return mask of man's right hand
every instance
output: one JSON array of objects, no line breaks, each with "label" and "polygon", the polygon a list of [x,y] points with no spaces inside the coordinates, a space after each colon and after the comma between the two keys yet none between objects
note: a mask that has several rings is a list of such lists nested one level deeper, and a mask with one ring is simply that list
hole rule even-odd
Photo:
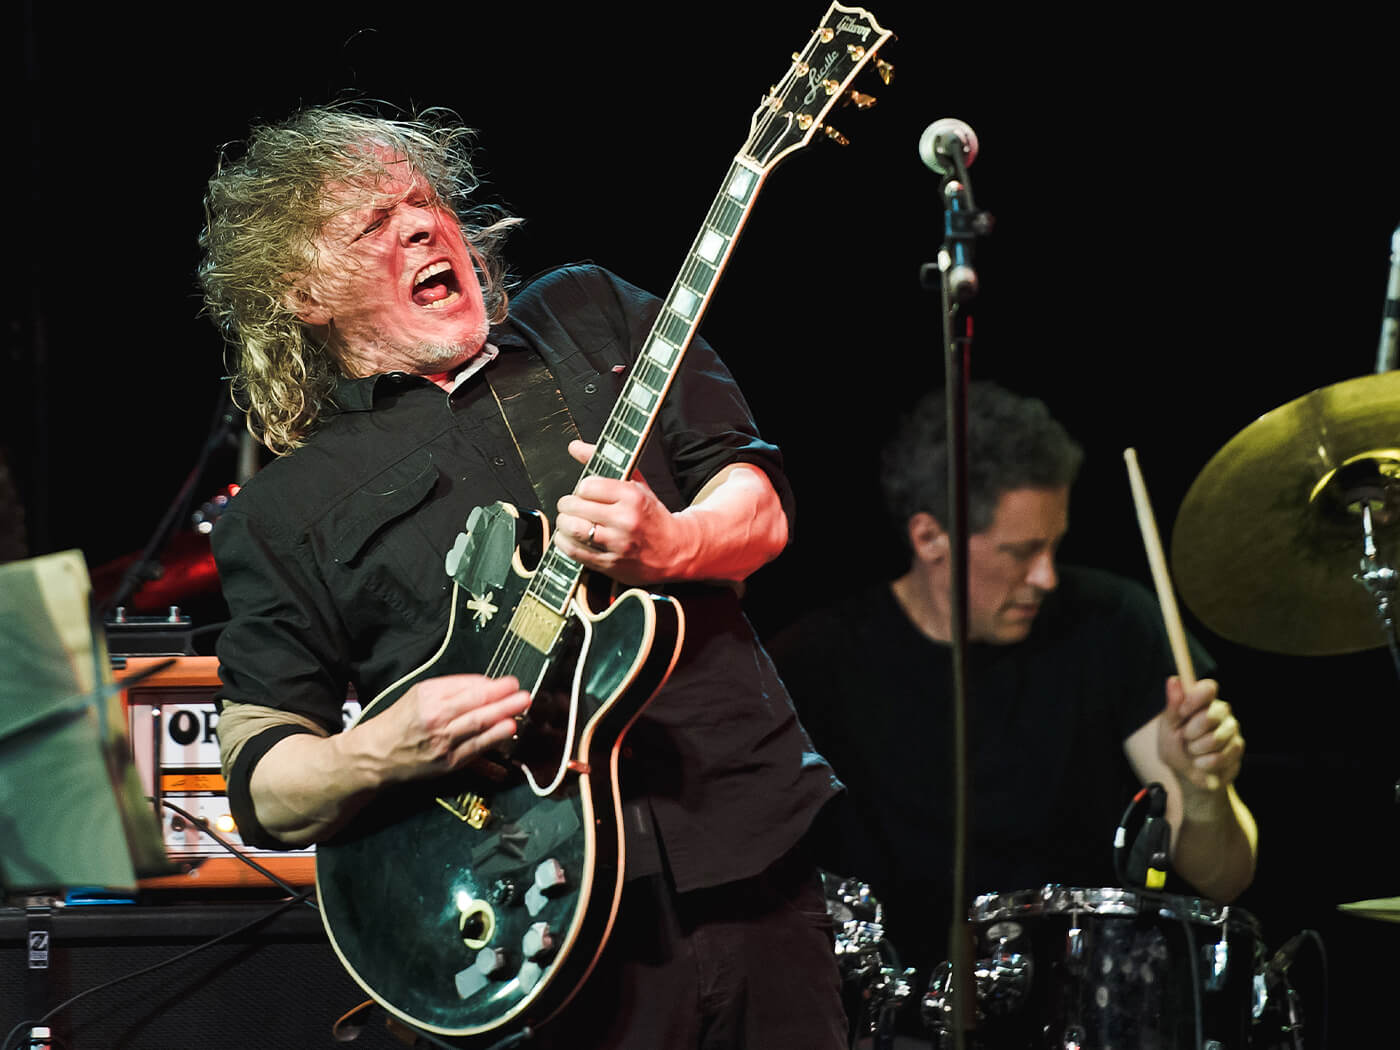
[{"label": "man's right hand", "polygon": [[385,783],[441,774],[462,767],[475,757],[509,739],[517,729],[516,717],[527,709],[531,699],[513,676],[496,679],[477,674],[458,674],[426,679],[415,684],[386,711],[357,725],[350,733],[361,735],[353,750],[377,761]]},{"label": "man's right hand", "polygon": [[267,830],[289,845],[304,845],[323,840],[350,819],[385,784],[441,774],[460,767],[514,735],[517,716],[529,707],[529,696],[512,676],[495,680],[479,674],[445,675],[416,683],[386,710],[344,732],[325,737],[300,732],[275,743],[253,769],[249,787],[259,820]]}]

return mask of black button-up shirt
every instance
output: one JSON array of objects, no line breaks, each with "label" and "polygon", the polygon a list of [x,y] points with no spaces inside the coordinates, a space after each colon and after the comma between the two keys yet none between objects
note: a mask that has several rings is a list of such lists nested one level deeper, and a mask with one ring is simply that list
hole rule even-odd
[{"label": "black button-up shirt", "polygon": [[[231,619],[218,644],[224,698],[304,714],[337,732],[347,685],[369,698],[422,664],[440,644],[446,629],[452,587],[442,562],[472,508],[502,499],[526,508],[536,503],[530,479],[485,379],[489,366],[448,394],[426,379],[395,372],[341,383],[335,409],[301,448],[263,468],[233,499],[211,536]],[[686,586],[678,593],[686,614],[686,645],[679,667],[628,735],[631,760],[622,771],[623,789],[653,814],[678,890],[714,885],[755,874],[790,848],[837,785],[829,769],[811,747],[772,665],[729,588]],[[502,354],[538,352],[552,371],[584,439],[596,439],[660,308],[659,301],[595,266],[558,269],[529,284],[511,300],[511,318],[490,336]],[[689,348],[637,467],[666,507],[677,512],[727,463],[748,462],[767,472],[792,520],[792,499],[777,449],[761,439],[738,387],[713,351],[698,337]],[[247,743],[231,771],[229,790],[237,811],[251,814],[247,783],[256,762],[286,731],[274,730]]]}]

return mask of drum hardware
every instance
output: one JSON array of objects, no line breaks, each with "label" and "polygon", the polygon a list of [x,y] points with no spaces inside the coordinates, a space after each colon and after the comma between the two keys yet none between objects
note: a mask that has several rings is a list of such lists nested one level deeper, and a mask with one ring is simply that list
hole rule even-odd
[{"label": "drum hardware", "polygon": [[1375,543],[1373,521],[1376,508],[1370,500],[1359,503],[1363,532],[1363,555],[1360,562],[1360,571],[1352,577],[1364,587],[1373,599],[1382,628],[1396,666],[1400,671],[1400,649],[1397,650],[1395,624],[1391,614],[1391,606],[1397,586],[1397,572],[1392,568],[1376,561],[1378,551]]},{"label": "drum hardware", "polygon": [[[979,1022],[991,1017],[1003,1017],[1012,1015],[1023,1007],[1028,996],[1034,972],[1033,963],[1029,957],[1006,947],[1010,938],[1000,940],[992,956],[975,961],[972,973]],[[945,960],[934,969],[922,1006],[925,1023],[943,1035],[951,1035],[952,1003],[950,997],[952,986],[952,965]],[[1067,948],[1067,962],[1076,959],[1076,948]]]},{"label": "drum hardware", "polygon": [[1391,611],[1397,574],[1380,556],[1400,538],[1400,453],[1394,422],[1400,415],[1400,372],[1390,371],[1351,379],[1310,392],[1267,413],[1239,432],[1207,462],[1182,501],[1172,536],[1173,575],[1182,599],[1207,627],[1228,640],[1266,651],[1302,656],[1340,654],[1396,645]]},{"label": "drum hardware", "polygon": [[900,971],[893,967],[883,966],[868,984],[867,1015],[869,1019],[862,1032],[858,1026],[857,1034],[868,1034],[874,1036],[874,1050],[883,1050],[892,1040],[898,1015],[913,993],[914,968],[910,968]]},{"label": "drum hardware", "polygon": [[[1285,942],[1259,970],[1255,978],[1255,1018],[1260,1034],[1258,1045],[1261,1050],[1303,1050],[1304,1014],[1301,997],[1289,980],[1288,972],[1303,945],[1310,942],[1315,944],[1325,967],[1325,949],[1321,936],[1316,930],[1305,929]],[[1268,1042],[1272,1030],[1287,1042]]]},{"label": "drum hardware", "polygon": [[847,999],[846,1008],[851,1017],[851,1046],[864,1036],[875,1036],[877,1047],[893,1035],[896,1018],[913,993],[914,968],[898,968],[893,947],[884,936],[883,909],[865,882],[821,872],[828,912],[834,924],[836,957]]}]

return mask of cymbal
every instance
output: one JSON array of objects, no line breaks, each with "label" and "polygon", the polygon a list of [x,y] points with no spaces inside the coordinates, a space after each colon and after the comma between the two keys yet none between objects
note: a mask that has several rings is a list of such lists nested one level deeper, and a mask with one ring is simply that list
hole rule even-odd
[{"label": "cymbal", "polygon": [[1377,560],[1388,565],[1400,552],[1400,372],[1390,371],[1352,379],[1315,390],[1259,417],[1214,455],[1190,487],[1179,510],[1172,536],[1173,574],[1181,599],[1210,629],[1230,640],[1266,651],[1302,655],[1344,654],[1383,646],[1387,642],[1372,595],[1355,579],[1365,550],[1361,501],[1373,508]]},{"label": "cymbal", "polygon": [[1392,897],[1345,903],[1338,905],[1339,910],[1364,918],[1369,918],[1393,922],[1400,922],[1400,897]]}]

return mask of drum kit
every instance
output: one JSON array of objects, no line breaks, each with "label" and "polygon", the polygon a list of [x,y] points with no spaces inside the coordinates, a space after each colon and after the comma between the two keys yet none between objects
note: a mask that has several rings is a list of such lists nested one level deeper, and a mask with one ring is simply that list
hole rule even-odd
[{"label": "drum kit", "polygon": [[[1400,373],[1391,369],[1317,389],[1259,417],[1214,455],[1188,489],[1173,529],[1172,570],[1180,596],[1206,626],[1229,641],[1269,652],[1303,656],[1345,654],[1387,646],[1400,673],[1395,601],[1400,575],[1380,557],[1400,532]],[[1301,1050],[1301,1006],[1285,972],[1307,931],[1270,955],[1254,918],[1241,909],[1147,890],[1050,886],[978,896],[969,909],[972,1008],[963,1033],[974,1050],[1145,1050]],[[894,1047],[889,1018],[906,1006],[912,971],[899,971],[869,887],[832,878],[827,883],[844,979],[863,1008],[851,1045]],[[954,1045],[953,968],[946,962],[936,967],[921,1002],[923,1025],[937,1050]],[[1343,912],[1380,921],[1400,922],[1400,896],[1340,905]]]}]

